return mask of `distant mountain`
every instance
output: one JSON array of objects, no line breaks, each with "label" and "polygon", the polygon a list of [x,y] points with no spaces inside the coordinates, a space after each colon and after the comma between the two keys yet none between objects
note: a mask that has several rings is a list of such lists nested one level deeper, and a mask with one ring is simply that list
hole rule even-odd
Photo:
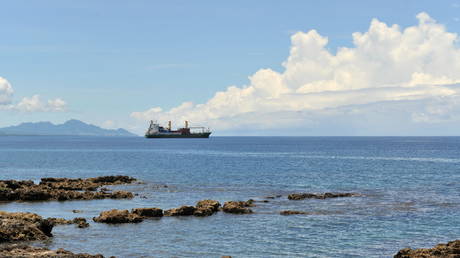
[{"label": "distant mountain", "polygon": [[48,122],[24,123],[14,126],[0,128],[0,135],[59,135],[92,136],[136,136],[136,135],[124,129],[104,129],[94,125],[88,124],[78,120],[73,119],[61,124],[55,124]]}]

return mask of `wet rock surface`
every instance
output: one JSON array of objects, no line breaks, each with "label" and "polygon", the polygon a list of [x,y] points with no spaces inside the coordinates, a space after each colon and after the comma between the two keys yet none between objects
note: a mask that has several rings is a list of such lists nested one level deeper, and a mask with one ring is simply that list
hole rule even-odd
[{"label": "wet rock surface", "polygon": [[359,194],[355,193],[332,193],[328,192],[326,193],[322,193],[318,194],[314,193],[297,193],[289,194],[288,197],[289,200],[294,200],[313,199],[320,199],[335,198],[348,197],[352,197],[359,196]]},{"label": "wet rock surface", "polygon": [[24,213],[22,212],[12,213],[0,211],[0,242],[24,241],[35,240],[44,240],[52,236],[51,232],[54,225],[52,221],[48,219],[44,219],[40,216],[36,214],[32,213]]},{"label": "wet rock surface", "polygon": [[305,214],[303,215],[307,214],[307,212],[292,210],[283,210],[285,211],[281,211],[280,214],[281,215],[300,215]]},{"label": "wet rock surface", "polygon": [[92,219],[96,222],[112,224],[129,223],[138,223],[144,220],[143,219],[143,218],[137,214],[131,213],[127,210],[122,210],[112,209],[114,210],[105,211],[101,212],[99,216]]},{"label": "wet rock surface", "polygon": [[194,206],[180,206],[182,207],[170,209],[165,211],[164,214],[166,216],[188,216],[193,215],[196,209]]},{"label": "wet rock surface", "polygon": [[76,190],[95,191],[99,187],[106,185],[113,185],[128,184],[133,183],[137,179],[127,176],[118,175],[116,176],[104,176],[84,179],[78,178],[74,179],[70,178],[42,178],[40,184],[41,185],[45,185],[55,189],[70,190]]},{"label": "wet rock surface", "polygon": [[247,207],[251,207],[256,206],[253,204],[253,200],[249,200],[247,201],[229,201],[224,203],[222,210],[227,213],[240,214],[249,214],[254,212],[249,208]]},{"label": "wet rock surface", "polygon": [[43,178],[39,184],[34,184],[34,182],[29,180],[22,181],[10,180],[0,180],[0,201],[45,201],[56,200],[60,201],[73,200],[82,200],[105,199],[109,198],[114,199],[129,199],[135,197],[131,192],[123,191],[117,191],[111,192],[106,190],[96,191],[100,186],[107,185],[129,184],[137,180],[127,176],[104,176],[102,177],[98,177],[85,179],[53,178]]},{"label": "wet rock surface", "polygon": [[136,208],[131,211],[134,214],[136,214],[142,217],[162,217],[163,215],[163,210],[159,208]]},{"label": "wet rock surface", "polygon": [[212,200],[200,200],[202,201],[197,202],[196,207],[195,205],[196,208],[193,215],[199,217],[210,216],[219,211],[219,209],[221,205],[218,201]]},{"label": "wet rock surface", "polygon": [[424,248],[416,249],[406,248],[399,251],[394,257],[395,258],[436,258],[440,257],[445,258],[460,258],[460,240],[456,240],[446,243],[448,244],[439,244],[432,248]]},{"label": "wet rock surface", "polygon": [[67,220],[62,218],[49,218],[47,219],[54,223],[54,225],[67,225],[74,224],[79,228],[84,228],[89,227],[89,223],[87,223],[86,219],[81,217],[78,217],[71,220]]},{"label": "wet rock surface", "polygon": [[8,245],[0,246],[0,257],[7,257],[38,258],[52,257],[59,258],[104,258],[101,254],[92,255],[84,253],[73,253],[69,251],[63,249],[53,250],[46,249],[48,248],[35,247],[22,244],[10,244]]}]

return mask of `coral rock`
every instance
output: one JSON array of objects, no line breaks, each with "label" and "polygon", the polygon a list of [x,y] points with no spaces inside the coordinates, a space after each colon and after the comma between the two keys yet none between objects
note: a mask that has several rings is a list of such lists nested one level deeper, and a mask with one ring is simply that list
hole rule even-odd
[{"label": "coral rock", "polygon": [[112,209],[114,210],[105,211],[101,212],[99,216],[92,219],[96,222],[113,224],[124,223],[137,223],[143,221],[142,217],[136,214],[131,213],[127,210],[120,210]]},{"label": "coral rock", "polygon": [[163,210],[158,208],[134,208],[136,209],[132,209],[132,213],[136,214],[143,217],[162,217],[163,215]]}]

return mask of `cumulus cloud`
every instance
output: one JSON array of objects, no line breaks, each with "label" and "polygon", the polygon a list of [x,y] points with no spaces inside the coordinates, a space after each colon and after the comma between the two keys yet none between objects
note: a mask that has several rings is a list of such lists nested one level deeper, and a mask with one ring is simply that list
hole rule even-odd
[{"label": "cumulus cloud", "polygon": [[13,89],[10,83],[4,78],[0,77],[0,110],[14,110],[24,112],[60,112],[66,110],[67,103],[60,98],[52,99],[45,101],[41,100],[40,95],[34,95],[31,97],[24,97],[21,101],[17,103],[13,103]]},{"label": "cumulus cloud", "polygon": [[39,95],[35,95],[31,97],[24,97],[20,102],[13,106],[11,106],[11,110],[12,109],[25,112],[54,112],[65,111],[66,109],[66,102],[59,98],[58,98],[45,102],[41,100]]},{"label": "cumulus cloud", "polygon": [[[426,13],[421,13],[416,16],[418,20],[417,25],[402,29],[397,25],[389,25],[376,19],[372,20],[368,31],[353,33],[353,48],[342,47],[332,54],[327,48],[328,38],[321,35],[315,30],[294,33],[291,38],[290,56],[283,63],[284,71],[278,72],[271,69],[262,69],[249,77],[249,84],[241,87],[231,86],[224,91],[218,92],[204,104],[186,102],[169,110],[164,110],[159,107],[132,113],[131,117],[143,121],[154,119],[159,121],[174,120],[188,120],[197,123],[204,123],[220,130],[228,130],[243,126],[250,126],[254,128],[281,128],[287,123],[312,125],[327,122],[323,119],[339,119],[343,117],[356,118],[355,114],[369,117],[380,109],[388,116],[406,114],[402,120],[408,120],[412,123],[430,123],[458,118],[447,114],[456,109],[460,88],[460,50],[458,46],[458,35],[447,31],[443,25],[438,23]],[[351,125],[354,121],[349,120],[342,123]]]},{"label": "cumulus cloud", "polygon": [[5,79],[1,77],[0,78],[0,105],[5,105],[11,103],[11,98],[13,94],[13,89],[9,82]]}]

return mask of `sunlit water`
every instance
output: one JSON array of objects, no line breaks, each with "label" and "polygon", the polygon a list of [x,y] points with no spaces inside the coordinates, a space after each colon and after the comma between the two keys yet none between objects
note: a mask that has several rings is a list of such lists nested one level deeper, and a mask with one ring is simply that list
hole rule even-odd
[{"label": "sunlit water", "polygon": [[[88,177],[117,174],[134,176],[145,183],[111,188],[129,190],[140,194],[132,200],[105,200],[0,204],[0,210],[34,212],[46,217],[86,217],[92,226],[81,230],[73,226],[56,226],[53,230],[54,237],[47,241],[33,243],[55,249],[62,248],[78,252],[99,253],[121,257],[219,257],[224,254],[239,257],[301,256],[306,257],[388,257],[405,247],[428,247],[438,243],[460,238],[460,138],[452,137],[214,137],[208,139],[148,139],[140,138],[58,137],[0,137],[0,178],[5,179],[27,179],[38,180],[43,177]],[[156,207],[167,209],[183,205],[193,205],[200,199],[214,199],[219,201],[257,199],[278,194],[284,195],[267,203],[257,203],[253,215],[235,215],[220,213],[210,217],[166,217],[135,224],[113,225],[94,223],[91,218],[108,209],[129,209],[137,207]],[[348,191],[362,193],[363,197],[294,201],[287,200],[287,194],[297,192],[326,192]],[[282,216],[278,213],[286,209],[312,212],[312,215]],[[75,209],[84,211],[77,214],[71,212]]]}]

